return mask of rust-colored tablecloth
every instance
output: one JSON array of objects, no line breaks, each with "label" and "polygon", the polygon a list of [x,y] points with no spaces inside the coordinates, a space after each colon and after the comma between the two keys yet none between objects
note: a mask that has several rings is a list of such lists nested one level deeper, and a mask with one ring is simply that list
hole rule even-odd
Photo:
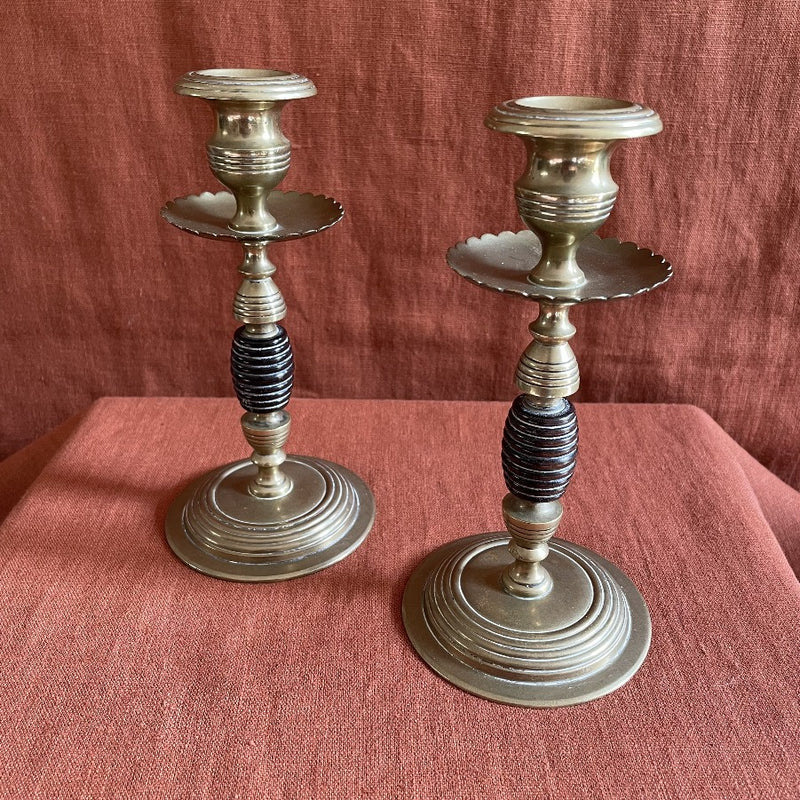
[{"label": "rust-colored tablecloth", "polygon": [[495,704],[461,693],[422,665],[406,640],[400,618],[400,597],[409,572],[428,551],[451,538],[500,527],[499,438],[506,407],[503,403],[293,400],[294,427],[289,450],[337,460],[361,474],[375,490],[378,512],[375,528],[360,549],[339,565],[310,577],[275,585],[243,585],[213,580],[190,571],[171,555],[161,530],[168,503],[189,479],[220,463],[246,455],[235,401],[226,399],[109,399],[96,402],[74,426],[0,528],[0,664],[0,794],[5,798],[514,798],[795,798],[800,795],[798,677],[800,588],[727,436],[704,413],[688,406],[580,405],[581,451],[560,534],[603,553],[626,570],[647,598],[653,620],[653,648],[640,673],[621,691],[588,705],[555,710],[525,710]]}]

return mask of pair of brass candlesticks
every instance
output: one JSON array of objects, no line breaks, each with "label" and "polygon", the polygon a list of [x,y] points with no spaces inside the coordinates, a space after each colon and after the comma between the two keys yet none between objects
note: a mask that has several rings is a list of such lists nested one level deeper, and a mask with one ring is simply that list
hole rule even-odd
[{"label": "pair of brass candlesticks", "polygon": [[[647,606],[632,583],[617,567],[585,548],[552,538],[562,517],[561,502],[576,464],[578,432],[576,414],[568,399],[579,387],[578,365],[568,342],[576,332],[567,315],[572,304],[635,296],[668,281],[672,268],[663,258],[634,245],[591,235],[610,215],[618,191],[608,169],[611,152],[621,140],[655,134],[662,129],[658,114],[640,105],[597,98],[537,97],[503,103],[485,119],[490,128],[522,137],[528,152],[527,170],[516,183],[517,209],[530,230],[468,239],[448,251],[447,262],[460,275],[489,289],[521,295],[539,302],[539,315],[529,328],[534,339],[516,366],[516,384],[522,392],[512,404],[502,440],[502,467],[509,492],[501,505],[507,533],[482,534],[453,542],[431,553],[412,574],[403,597],[403,618],[409,638],[422,658],[439,674],[470,693],[523,707],[569,705],[602,696],[626,682],[643,662],[651,639]],[[269,244],[314,234],[340,221],[343,208],[330,198],[274,190],[289,168],[290,146],[280,129],[280,112],[287,101],[316,94],[315,86],[303,76],[268,70],[207,70],[184,75],[175,92],[209,100],[217,124],[206,149],[213,174],[232,192],[183,197],[167,204],[161,213],[172,224],[197,235],[236,241],[243,245],[242,283],[234,302],[234,316],[244,324],[234,334],[231,361],[234,388],[243,408],[242,429],[253,451],[251,459],[220,467],[193,483],[173,502],[165,525],[172,550],[189,566],[216,577],[247,581],[280,580],[315,572],[345,557],[363,541],[374,521],[374,500],[366,484],[346,468],[320,459],[284,455],[290,422],[286,409],[292,388],[293,362],[288,336],[279,323],[287,311],[266,252]]]}]

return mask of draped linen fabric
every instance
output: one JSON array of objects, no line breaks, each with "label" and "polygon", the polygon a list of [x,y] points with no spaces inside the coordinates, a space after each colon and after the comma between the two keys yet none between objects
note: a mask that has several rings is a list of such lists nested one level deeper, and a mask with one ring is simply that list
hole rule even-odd
[{"label": "draped linen fabric", "polygon": [[[578,404],[582,448],[558,533],[613,560],[633,579],[648,603],[653,623],[652,649],[640,671],[619,691],[587,705],[545,710],[510,708],[468,695],[435,676],[419,659],[405,636],[399,609],[404,585],[414,567],[432,549],[457,537],[502,528],[499,441],[506,403],[330,400],[293,400],[290,451],[336,460],[360,474],[373,489],[378,510],[375,526],[363,544],[344,561],[315,575],[277,584],[246,585],[215,580],[191,571],[171,554],[162,531],[166,509],[184,484],[207,469],[246,455],[235,399],[106,399],[93,405],[59,444],[27,454],[42,470],[0,527],[0,664],[0,793],[5,798],[323,798],[488,798],[493,797],[795,800],[800,792],[798,673],[800,587],[757,501],[777,480],[751,460],[744,470],[730,438],[702,411],[688,406]],[[783,485],[783,508],[797,501],[797,494]]]}]

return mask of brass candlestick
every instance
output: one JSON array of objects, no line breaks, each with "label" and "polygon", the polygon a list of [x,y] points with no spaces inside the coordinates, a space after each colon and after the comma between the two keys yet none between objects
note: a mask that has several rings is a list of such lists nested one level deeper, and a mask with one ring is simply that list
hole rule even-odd
[{"label": "brass candlestick", "polygon": [[329,197],[274,191],[290,167],[290,144],[280,129],[280,114],[287,101],[316,95],[315,85],[305,77],[272,70],[207,70],[185,74],[175,86],[176,93],[207,99],[214,113],[215,130],[206,147],[212,172],[231,192],[207,193],[175,199],[162,208],[162,216],[173,225],[196,235],[239,242],[245,254],[239,269],[244,279],[234,299],[234,317],[244,324],[234,333],[231,361],[234,389],[245,412],[241,419],[243,434],[254,451],[250,459],[222,466],[194,482],[173,502],[166,520],[167,539],[175,554],[189,566],[215,577],[241,581],[275,581],[311,573],[341,560],[364,540],[374,520],[374,498],[363,481],[344,467],[318,458],[285,455],[283,448],[289,436],[290,416],[285,409],[292,390],[294,366],[289,338],[279,322],[286,316],[286,303],[272,277],[276,270],[268,255],[269,245],[315,234],[337,223],[344,213],[341,205]]},{"label": "brass candlestick", "polygon": [[514,380],[521,391],[508,414],[502,445],[502,466],[508,491],[501,509],[508,533],[481,534],[447,544],[430,554],[410,577],[402,604],[407,635],[423,659],[440,675],[465,690],[496,701],[525,706],[561,706],[590,700],[617,689],[637,671],[649,649],[651,625],[645,602],[631,581],[614,565],[585,548],[552,537],[562,517],[561,501],[576,464],[578,429],[574,408],[567,398],[579,388],[578,364],[568,342],[576,332],[567,315],[573,304],[630,297],[655,288],[671,278],[672,268],[663,258],[632,244],[590,235],[609,217],[618,192],[609,172],[610,155],[620,140],[657,134],[662,128],[658,114],[640,105],[597,98],[569,97],[534,97],[503,103],[486,118],[488,128],[521,136],[528,153],[527,169],[515,186],[519,213],[530,230],[468,239],[448,251],[448,263],[460,276],[489,289],[522,295],[539,303],[539,315],[529,328],[534,339],[519,361]]}]

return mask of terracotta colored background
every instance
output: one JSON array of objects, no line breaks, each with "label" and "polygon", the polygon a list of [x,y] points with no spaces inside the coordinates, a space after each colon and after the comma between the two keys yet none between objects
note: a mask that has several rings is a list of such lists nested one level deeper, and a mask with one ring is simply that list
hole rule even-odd
[{"label": "terracotta colored background", "polygon": [[443,260],[447,247],[470,235],[519,228],[510,185],[523,163],[520,143],[482,128],[482,116],[496,102],[528,94],[586,93],[640,100],[659,110],[666,124],[662,136],[624,145],[615,157],[615,176],[622,189],[615,214],[604,231],[661,251],[677,265],[675,282],[649,297],[574,311],[585,401],[686,402],[701,406],[756,457],[786,480],[800,486],[800,418],[796,388],[800,206],[796,159],[800,122],[800,36],[795,2],[598,2],[531,0],[511,3],[260,1],[95,2],[18,0],[7,5],[0,41],[3,175],[1,362],[4,366],[1,453],[10,453],[101,395],[229,395],[227,364],[238,253],[233,246],[193,239],[159,220],[158,208],[173,196],[215,187],[202,150],[211,119],[203,103],[172,95],[171,82],[186,70],[216,66],[268,66],[305,72],[318,84],[319,97],[289,105],[283,124],[294,145],[293,167],[283,187],[328,193],[342,201],[349,213],[342,225],[313,239],[274,248],[298,364],[297,393],[305,396],[502,399],[513,396],[513,365],[525,344],[533,307],[479,290],[450,274]]}]

